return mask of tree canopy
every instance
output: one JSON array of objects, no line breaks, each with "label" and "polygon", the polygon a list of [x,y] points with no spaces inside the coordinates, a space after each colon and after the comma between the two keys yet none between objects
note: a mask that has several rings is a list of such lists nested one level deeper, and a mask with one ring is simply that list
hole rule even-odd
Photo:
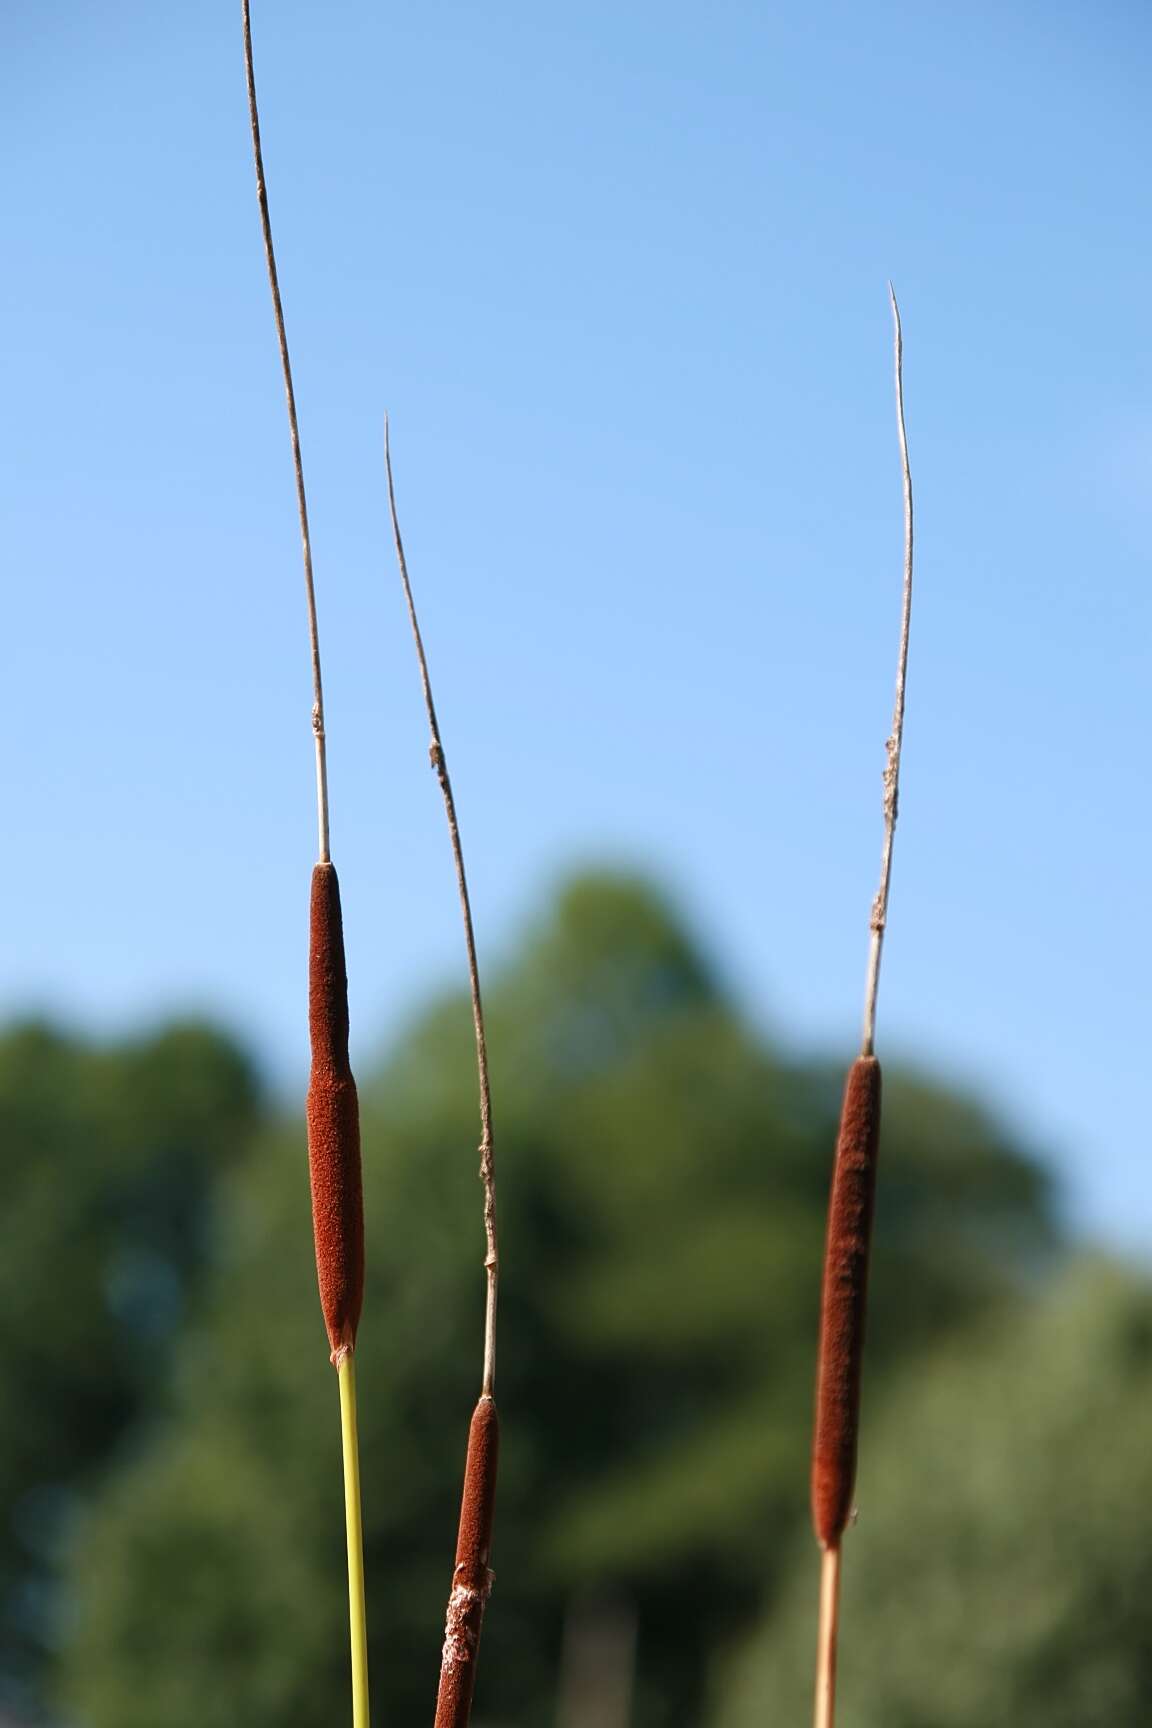
[{"label": "tree canopy", "polygon": [[260,1104],[252,1066],[229,1039],[205,1026],[186,1024],[103,1048],[38,1023],[14,1027],[0,1041],[0,1134],[4,1148],[4,1250],[0,1258],[0,1494],[0,1698],[25,1696],[52,1647],[59,1607],[56,1585],[73,1510],[152,1405],[175,1343],[200,1294],[214,1238],[214,1200],[220,1180],[241,1159]]}]

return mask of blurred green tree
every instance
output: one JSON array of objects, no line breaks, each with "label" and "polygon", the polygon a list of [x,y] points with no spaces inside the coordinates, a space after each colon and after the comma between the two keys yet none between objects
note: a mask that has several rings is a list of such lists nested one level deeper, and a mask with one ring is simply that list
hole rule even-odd
[{"label": "blurred green tree", "polygon": [[[1152,1573],[1146,1509],[1152,1494],[1152,1284],[1104,1263],[1078,1265],[1024,1322],[1004,1333],[992,1326],[912,1370],[871,1434],[860,1482],[863,1515],[846,1548],[841,1664],[842,1714],[858,1728],[1101,1728],[1145,1721],[1152,1689],[1152,1642],[1147,1625]],[[810,1544],[794,1551],[791,1581],[779,1608],[717,1688],[716,1728],[752,1728],[768,1719],[804,1722],[811,1708],[816,1559]]]},{"label": "blurred green tree", "polygon": [[53,1645],[59,1606],[53,1583],[70,1512],[116,1447],[155,1403],[172,1340],[190,1309],[212,1240],[211,1207],[218,1176],[237,1156],[259,1110],[253,1071],[233,1044],[216,1032],[190,1023],[121,1044],[94,1045],[41,1025],[27,1024],[0,1037],[0,1134],[4,1148],[4,1250],[0,1258],[0,1507],[0,1685],[14,1702],[32,1687]]},{"label": "blurred green tree", "polygon": [[[753,1622],[806,1505],[805,1471],[823,1218],[841,1075],[788,1063],[754,1034],[667,904],[643,882],[602,875],[572,882],[488,991],[504,1265],[498,1393],[505,1433],[495,1555],[497,1584],[486,1626],[475,1722],[537,1726],[553,1719],[564,1619],[572,1605],[607,1590],[639,1616],[638,1728],[699,1720],[712,1652]],[[170,1430],[128,1462],[88,1521],[74,1564],[80,1616],[65,1662],[63,1697],[86,1728],[324,1727],[347,1714],[343,1555],[336,1401],[315,1291],[302,1134],[294,1124],[270,1131],[226,1182],[227,1234],[209,1308],[184,1339]],[[431,1008],[363,1089],[369,1278],[359,1348],[373,1691],[383,1718],[399,1728],[428,1720],[434,1696],[466,1430],[479,1373],[483,1291],[474,1086],[467,1006],[456,997]],[[1019,1299],[1020,1280],[1054,1243],[1045,1180],[975,1107],[923,1081],[892,1077],[873,1354],[874,1388],[900,1359]]]}]

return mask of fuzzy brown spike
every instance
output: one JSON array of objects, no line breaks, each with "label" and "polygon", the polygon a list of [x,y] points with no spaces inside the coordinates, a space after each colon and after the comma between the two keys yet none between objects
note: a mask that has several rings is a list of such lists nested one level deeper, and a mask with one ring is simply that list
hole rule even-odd
[{"label": "fuzzy brown spike", "polygon": [[495,1402],[485,1394],[476,1405],[470,1426],[455,1566],[447,1613],[435,1728],[467,1728],[470,1717],[483,1617],[494,1577],[489,1566],[498,1464],[499,1426]]},{"label": "fuzzy brown spike", "polygon": [[310,917],[309,1016],[312,1061],[306,1108],[316,1261],[322,1309],[334,1360],[354,1345],[362,1306],[364,1274],[363,1208],[358,1099],[349,1061],[347,987],[339,882],[332,863],[318,863],[312,873]]},{"label": "fuzzy brown spike", "polygon": [[836,1546],[851,1514],[856,1472],[862,1354],[881,1112],[881,1069],[876,1057],[862,1056],[854,1062],[847,1076],[836,1149],[825,1253],[815,1424],[811,1476],[811,1504],[815,1534],[823,1548]]}]

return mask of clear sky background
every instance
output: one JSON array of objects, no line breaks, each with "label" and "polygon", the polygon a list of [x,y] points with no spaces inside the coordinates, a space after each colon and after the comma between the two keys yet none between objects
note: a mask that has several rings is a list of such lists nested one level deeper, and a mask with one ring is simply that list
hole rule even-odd
[{"label": "clear sky background", "polygon": [[[606,858],[653,868],[678,896],[753,1016],[797,1051],[851,1055],[857,1036],[898,625],[902,524],[885,279],[901,294],[919,539],[904,789],[880,1021],[881,1046],[973,1083],[1067,1175],[1070,1204],[1089,1229],[1152,1252],[1152,1163],[1148,1123],[1152,458],[1152,11],[1143,0],[1037,4],[505,3],[343,4],[253,0],[266,157],[310,481],[331,751],[334,852],[345,888],[355,1037],[363,1060],[428,990],[463,976],[449,858],[386,524],[381,416],[391,410],[400,502],[474,881],[482,960],[494,961],[564,867]],[[5,265],[0,285],[5,813],[0,1011],[43,1007],[104,1031],[192,1005],[225,1015],[286,1084],[305,1072],[305,905],[314,841],[309,669],[287,434],[253,190],[236,4],[8,3],[0,50]]]}]

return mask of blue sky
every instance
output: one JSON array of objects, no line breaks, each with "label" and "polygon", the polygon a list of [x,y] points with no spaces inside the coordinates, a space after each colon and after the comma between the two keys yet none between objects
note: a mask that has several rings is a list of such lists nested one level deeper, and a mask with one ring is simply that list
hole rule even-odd
[{"label": "blue sky", "polygon": [[[352,948],[352,1014],[363,1055],[435,984],[461,976],[449,861],[383,510],[382,414],[391,411],[400,504],[469,854],[483,958],[494,959],[562,867],[603,857],[652,866],[679,896],[753,1014],[796,1048],[851,1052],[857,1035],[899,608],[901,513],[885,279],[901,294],[919,543],[903,798],[879,1043],[972,1081],[1068,1175],[1070,1202],[1089,1229],[1152,1250],[1152,1173],[1144,1103],[1150,1023],[1148,706],[1152,667],[1152,237],[1148,193],[1152,16],[1145,4],[666,4],[339,6],[253,0],[267,165],[308,465],[328,703],[334,828]],[[314,835],[307,648],[288,449],[248,151],[237,5],[62,4],[6,20],[0,132],[6,175],[0,473],[5,518],[6,906],[0,1010],[45,1006],[104,1029],[191,1004],[225,1013],[286,1081],[303,1074],[303,917]]]}]

